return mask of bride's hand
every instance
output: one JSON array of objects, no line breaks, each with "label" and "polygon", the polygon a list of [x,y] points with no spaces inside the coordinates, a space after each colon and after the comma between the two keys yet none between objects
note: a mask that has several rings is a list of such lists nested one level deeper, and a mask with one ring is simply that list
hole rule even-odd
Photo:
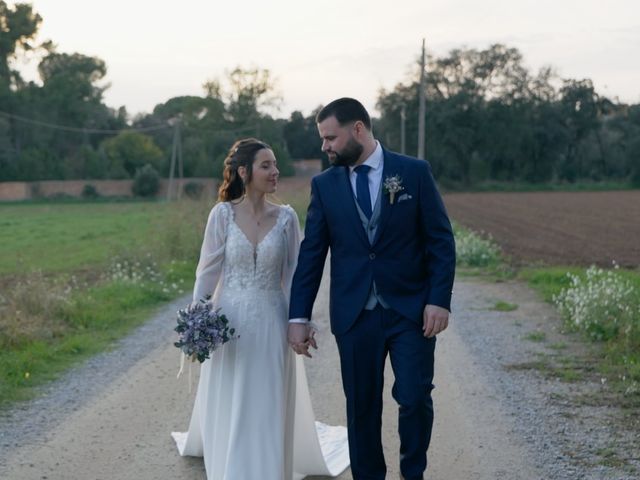
[{"label": "bride's hand", "polygon": [[317,345],[314,337],[315,331],[311,329],[308,324],[300,323],[290,323],[288,327],[288,342],[292,349],[298,354],[307,356],[307,357],[312,358],[308,351],[309,347],[312,346],[317,349]]},{"label": "bride's hand", "polygon": [[317,350],[318,348],[315,337],[316,331],[315,329],[311,328],[308,341],[310,345],[311,346],[315,349]]}]

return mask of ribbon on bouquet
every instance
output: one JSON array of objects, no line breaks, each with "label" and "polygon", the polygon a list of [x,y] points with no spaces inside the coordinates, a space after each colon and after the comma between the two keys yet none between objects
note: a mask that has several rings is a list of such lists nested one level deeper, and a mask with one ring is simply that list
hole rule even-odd
[{"label": "ribbon on bouquet", "polygon": [[[178,380],[180,378],[184,371],[184,366],[186,358],[186,355],[182,352],[180,352],[181,357],[180,360],[180,367],[177,376]],[[192,363],[194,362],[189,362],[188,382],[189,388],[189,393],[193,392],[192,391]]]}]

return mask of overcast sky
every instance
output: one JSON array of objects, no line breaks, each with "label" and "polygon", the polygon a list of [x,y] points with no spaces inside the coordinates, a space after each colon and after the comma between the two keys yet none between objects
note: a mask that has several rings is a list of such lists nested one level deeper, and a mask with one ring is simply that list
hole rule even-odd
[{"label": "overcast sky", "polygon": [[[177,95],[202,95],[205,80],[221,77],[236,66],[265,68],[271,70],[284,101],[279,116],[287,116],[295,109],[308,114],[316,107],[342,95],[359,98],[373,113],[378,91],[406,80],[408,71],[420,51],[421,39],[425,36],[429,52],[441,57],[453,48],[468,47],[483,49],[496,42],[516,47],[523,53],[526,65],[535,71],[543,65],[553,65],[563,78],[592,78],[599,93],[628,102],[640,103],[640,0],[399,0],[395,1],[327,0],[320,1],[290,0],[179,0],[32,0],[33,8],[44,18],[39,39],[52,39],[60,52],[76,52],[102,58],[108,66],[106,102],[111,107],[125,106],[130,114],[151,111],[155,105]],[[22,67],[27,77],[35,75],[33,67]]]}]

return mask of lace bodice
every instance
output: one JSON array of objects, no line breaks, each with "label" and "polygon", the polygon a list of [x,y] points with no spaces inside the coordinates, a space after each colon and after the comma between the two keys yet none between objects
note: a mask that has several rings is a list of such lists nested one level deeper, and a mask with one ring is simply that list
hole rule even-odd
[{"label": "lace bodice", "polygon": [[300,238],[297,215],[290,206],[281,206],[276,223],[255,248],[235,222],[233,210],[228,202],[220,202],[211,211],[207,224],[199,262],[196,273],[196,283],[194,287],[194,300],[198,300],[208,294],[212,295],[219,282],[225,291],[265,291],[282,290],[288,298],[291,278],[295,269]]},{"label": "lace bodice", "polygon": [[276,223],[255,248],[235,221],[232,210],[229,206],[230,213],[223,270],[224,284],[224,289],[278,290],[282,288],[282,266],[285,255],[285,242],[282,233],[286,220],[285,209],[280,209]]}]

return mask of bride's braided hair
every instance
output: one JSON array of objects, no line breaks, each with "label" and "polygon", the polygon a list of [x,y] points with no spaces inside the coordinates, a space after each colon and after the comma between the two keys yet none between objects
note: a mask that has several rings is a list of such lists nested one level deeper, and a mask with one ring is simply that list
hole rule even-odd
[{"label": "bride's braided hair", "polygon": [[247,183],[251,181],[252,175],[252,167],[257,152],[263,149],[272,149],[269,145],[255,138],[247,138],[236,141],[230,149],[224,161],[223,176],[223,181],[218,191],[218,201],[231,201],[243,197],[245,190],[244,182],[238,173],[238,168],[242,166],[245,167],[247,174]]}]

